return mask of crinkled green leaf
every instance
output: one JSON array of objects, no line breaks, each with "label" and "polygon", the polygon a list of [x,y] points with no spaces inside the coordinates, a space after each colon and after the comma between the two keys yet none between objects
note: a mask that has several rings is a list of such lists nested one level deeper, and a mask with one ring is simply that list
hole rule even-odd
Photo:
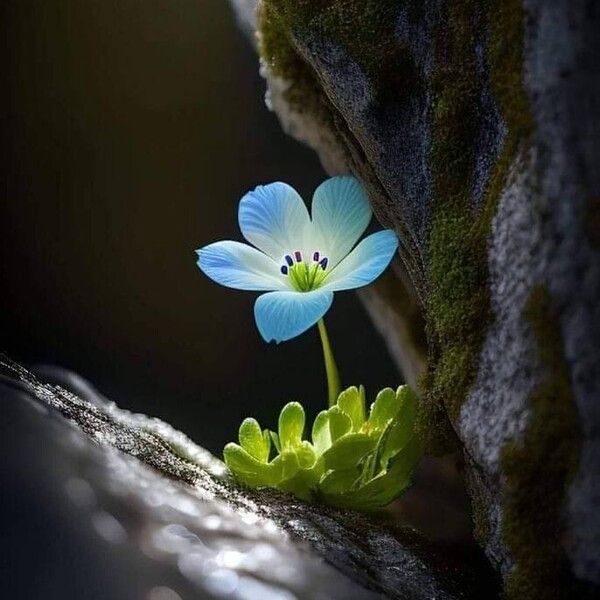
[{"label": "crinkled green leaf", "polygon": [[350,432],[352,424],[350,418],[340,410],[338,406],[334,406],[328,410],[329,418],[329,424],[331,439],[333,443],[348,432]]},{"label": "crinkled green leaf", "polygon": [[284,406],[280,414],[279,421],[279,438],[282,450],[291,449],[300,444],[304,428],[305,420],[305,415],[303,407],[297,402],[290,402]]},{"label": "crinkled green leaf", "polygon": [[391,421],[385,438],[380,460],[384,468],[389,460],[401,450],[405,447],[414,435],[414,424],[416,416],[416,405],[410,403],[402,407],[395,420]]},{"label": "crinkled green leaf", "polygon": [[395,391],[390,388],[385,388],[379,392],[371,408],[369,419],[369,424],[373,430],[383,430],[389,421],[395,417],[401,405],[401,401],[398,397]]},{"label": "crinkled green leaf", "polygon": [[388,468],[388,472],[393,472],[400,478],[409,477],[423,455],[423,445],[421,440],[414,434],[408,442],[390,461]]},{"label": "crinkled green leaf", "polygon": [[232,443],[228,443],[224,450],[224,460],[228,467],[235,477],[247,485],[254,487],[272,486],[276,484],[278,479],[273,469],[271,464],[262,462],[253,457],[239,445]]},{"label": "crinkled green leaf", "polygon": [[262,431],[263,439],[263,443],[265,448],[266,456],[266,461],[268,461],[271,453],[271,438],[270,431],[266,429]]},{"label": "crinkled green leaf", "polygon": [[340,494],[350,489],[359,476],[359,471],[357,467],[347,469],[330,471],[319,483],[319,490],[324,494]]},{"label": "crinkled green leaf", "polygon": [[317,459],[316,453],[312,445],[308,441],[304,441],[295,449],[295,453],[297,457],[300,468],[304,469],[308,469],[312,467],[315,463]]},{"label": "crinkled green leaf", "polygon": [[378,438],[373,452],[367,458],[363,463],[360,479],[360,483],[364,484],[373,478],[383,470],[385,469],[385,465],[382,460],[385,453],[386,443],[393,424],[391,420]]},{"label": "crinkled green leaf", "polygon": [[329,425],[329,415],[328,411],[321,411],[315,419],[312,429],[312,442],[318,456],[320,455],[331,446],[332,443]]},{"label": "crinkled green leaf", "polygon": [[353,432],[358,432],[362,426],[365,420],[365,408],[364,389],[361,385],[359,389],[355,387],[351,387],[341,392],[337,400],[337,404],[341,411],[347,415],[350,418]]},{"label": "crinkled green leaf", "polygon": [[325,452],[322,456],[324,463],[325,469],[344,469],[351,468],[357,465],[368,452],[372,451],[375,446],[375,442],[372,437],[361,433],[351,433],[346,435],[334,443],[332,447]]},{"label": "crinkled green leaf", "polygon": [[310,500],[317,488],[318,479],[314,477],[314,474],[309,470],[300,469],[294,473],[294,475],[280,482],[277,487],[282,490],[289,492],[302,499],[306,500]]},{"label": "crinkled green leaf", "polygon": [[268,430],[269,435],[278,454],[279,453],[281,452],[281,446],[278,434],[276,432]]},{"label": "crinkled green leaf", "polygon": [[258,422],[252,418],[246,418],[242,423],[239,429],[239,440],[241,447],[249,453],[253,457],[262,462],[266,462],[268,458],[270,446],[265,442],[265,438]]},{"label": "crinkled green leaf", "polygon": [[400,410],[406,415],[413,419],[416,417],[416,413],[418,401],[418,397],[409,385],[403,385],[398,387],[396,393],[397,397],[400,402]]},{"label": "crinkled green leaf", "polygon": [[399,480],[390,473],[384,473],[379,476],[358,489],[346,492],[328,496],[327,499],[328,503],[344,508],[349,508],[361,510],[374,510],[386,506],[401,495],[410,484],[410,480]]},{"label": "crinkled green leaf", "polygon": [[277,482],[278,483],[289,478],[293,477],[300,467],[296,453],[292,451],[284,451],[271,462]]},{"label": "crinkled green leaf", "polygon": [[411,475],[414,468],[422,455],[422,448],[417,439],[413,438],[400,454],[400,460],[394,459],[389,470],[383,472],[359,488],[346,492],[326,496],[326,502],[341,507],[362,510],[374,510],[387,505],[400,496],[410,484]]},{"label": "crinkled green leaf", "polygon": [[[369,420],[365,422],[364,388],[349,388],[341,393],[335,406],[318,414],[312,426],[312,443],[302,439],[305,422],[303,406],[295,402],[287,404],[280,413],[279,434],[262,429],[254,419],[246,419],[239,428],[240,445],[228,444],[224,451],[225,460],[234,476],[243,483],[255,487],[271,486],[290,492],[305,500],[318,500],[333,505],[363,510],[372,510],[384,506],[400,495],[409,485],[411,475],[422,454],[421,443],[413,432],[418,399],[410,388],[402,385],[397,391],[386,389],[380,392],[371,408]],[[271,443],[276,447],[276,457],[269,462]]]}]

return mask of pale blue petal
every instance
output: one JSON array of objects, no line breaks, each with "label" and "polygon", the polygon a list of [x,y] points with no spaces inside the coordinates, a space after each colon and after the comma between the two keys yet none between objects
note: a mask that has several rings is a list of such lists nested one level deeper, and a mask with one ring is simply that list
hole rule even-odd
[{"label": "pale blue petal", "polygon": [[199,268],[210,278],[222,285],[237,289],[255,291],[265,291],[278,290],[287,288],[284,278],[279,273],[279,265],[266,255],[246,244],[233,241],[220,241],[197,250]]},{"label": "pale blue petal", "polygon": [[334,266],[347,255],[363,233],[370,222],[372,212],[366,195],[360,183],[354,176],[339,176],[328,179],[317,188],[314,194],[311,212],[313,224],[322,242],[323,248],[315,248],[328,256],[330,266]]},{"label": "pale blue petal", "polygon": [[393,230],[384,230],[373,234],[361,241],[356,248],[331,271],[321,289],[336,291],[358,288],[369,284],[381,274],[389,264],[395,253],[398,246],[398,238]]},{"label": "pale blue petal", "polygon": [[333,299],[333,292],[320,289],[305,293],[293,291],[276,291],[262,295],[256,300],[254,312],[258,329],[263,338],[268,342],[274,341],[278,343],[296,337],[314,325],[327,311],[330,307]]},{"label": "pale blue petal", "polygon": [[263,186],[259,186],[254,190],[246,194],[240,201],[238,219],[241,232],[248,241],[277,261],[281,260],[284,255],[303,249],[303,242],[307,231],[310,226],[310,218],[306,207],[301,197],[291,186],[280,182],[276,182]]}]

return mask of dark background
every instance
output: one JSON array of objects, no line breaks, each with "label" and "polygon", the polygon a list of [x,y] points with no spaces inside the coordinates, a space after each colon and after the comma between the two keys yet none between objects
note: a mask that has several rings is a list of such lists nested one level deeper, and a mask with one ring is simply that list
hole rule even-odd
[{"label": "dark background", "polygon": [[[4,33],[8,54],[8,109],[4,121],[4,161],[0,223],[2,262],[0,269],[0,348],[22,362],[59,364],[79,372],[119,405],[163,418],[215,452],[235,436],[240,420],[251,413],[274,427],[277,411],[286,400],[301,400],[313,414],[326,404],[325,379],[317,333],[313,331],[279,346],[266,346],[256,330],[252,310],[255,294],[230,290],[212,283],[196,269],[194,249],[221,238],[241,239],[237,226],[237,202],[243,193],[258,184],[282,179],[296,187],[307,200],[325,175],[314,153],[285,136],[263,100],[265,86],[258,74],[258,61],[248,41],[243,37],[225,0],[24,0],[2,3]],[[354,293],[337,294],[328,322],[344,384],[364,383],[369,390],[399,383],[399,377]]]}]

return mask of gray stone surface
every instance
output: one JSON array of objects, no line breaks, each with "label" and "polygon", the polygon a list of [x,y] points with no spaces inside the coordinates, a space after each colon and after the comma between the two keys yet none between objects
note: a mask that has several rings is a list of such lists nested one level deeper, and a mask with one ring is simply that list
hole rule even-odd
[{"label": "gray stone surface", "polygon": [[[228,480],[222,463],[183,435],[159,420],[121,410],[76,376],[56,369],[42,369],[40,379],[49,378],[65,387],[44,383],[21,366],[0,357],[0,395],[2,402],[3,489],[17,495],[11,505],[24,525],[34,518],[32,513],[21,514],[21,507],[32,506],[42,510],[44,526],[31,537],[43,539],[44,528],[53,527],[66,556],[78,547],[77,556],[65,564],[58,556],[50,562],[55,570],[50,588],[41,577],[37,594],[29,586],[27,598],[78,598],[78,585],[87,590],[85,598],[146,598],[160,600],[196,598],[284,599],[455,598],[495,597],[497,591],[492,571],[473,549],[429,542],[413,530],[387,526],[373,518],[302,503],[282,494],[239,489]],[[13,522],[3,524],[3,531],[15,527],[15,541],[23,531]],[[42,573],[48,558],[37,561]],[[20,555],[18,544],[14,544],[15,561]],[[24,555],[36,556],[29,548]]]},{"label": "gray stone surface", "polygon": [[536,165],[545,205],[540,212],[546,219],[542,235],[546,262],[543,263],[544,275],[560,318],[565,356],[568,361],[584,439],[578,472],[569,491],[568,517],[572,533],[567,547],[578,576],[600,583],[600,264],[599,223],[589,222],[597,213],[600,194],[600,52],[598,32],[600,28],[600,10],[598,3],[582,0],[572,2],[528,0],[524,4],[532,19],[527,34],[526,81],[536,121],[536,144],[541,153]]},{"label": "gray stone surface", "polygon": [[510,571],[512,561],[504,546],[502,535],[502,484],[501,451],[505,443],[521,438],[529,417],[528,398],[542,380],[543,372],[536,353],[536,341],[522,314],[532,286],[540,283],[542,276],[542,260],[537,251],[540,247],[541,225],[532,207],[529,184],[524,181],[528,176],[519,169],[514,169],[512,178],[503,194],[493,223],[490,244],[490,284],[494,322],[487,333],[481,353],[478,375],[467,400],[462,407],[459,427],[470,456],[482,472],[489,495],[488,506],[489,532],[485,551],[506,575]]}]

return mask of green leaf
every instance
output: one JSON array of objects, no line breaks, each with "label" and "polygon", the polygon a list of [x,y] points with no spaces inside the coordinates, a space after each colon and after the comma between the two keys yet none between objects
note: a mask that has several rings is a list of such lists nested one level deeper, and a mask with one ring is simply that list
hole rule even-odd
[{"label": "green leaf", "polygon": [[268,432],[270,437],[275,447],[277,452],[280,453],[281,451],[281,446],[278,434],[276,432],[268,430],[264,430]]},{"label": "green leaf", "polygon": [[322,456],[324,463],[325,469],[347,469],[357,466],[361,459],[374,448],[375,442],[372,437],[361,433],[350,433],[340,439],[328,450]]},{"label": "green leaf", "polygon": [[401,401],[398,397],[395,391],[390,388],[385,388],[379,392],[371,408],[369,420],[369,425],[376,430],[383,430],[389,421],[395,417],[401,405]]},{"label": "green leaf", "polygon": [[342,493],[327,495],[325,499],[327,503],[344,508],[369,511],[384,507],[403,494],[409,486],[413,469],[422,455],[422,448],[417,440],[412,440],[403,452],[404,456],[398,463],[394,460],[390,470],[382,472],[377,476],[358,488]]},{"label": "green leaf", "polygon": [[398,478],[408,478],[423,456],[423,442],[416,436],[412,436],[406,445],[391,460],[388,466],[388,472],[394,472]]},{"label": "green leaf", "polygon": [[304,428],[305,420],[305,415],[303,407],[297,402],[290,402],[284,406],[280,414],[279,421],[279,437],[282,450],[291,449],[300,444]]},{"label": "green leaf", "polygon": [[361,385],[360,390],[355,387],[351,387],[342,392],[338,397],[337,402],[337,406],[350,418],[352,426],[352,431],[358,432],[362,426],[365,420],[365,408],[364,389]]},{"label": "green leaf", "polygon": [[350,418],[340,410],[338,406],[334,406],[328,410],[329,418],[329,426],[332,443],[350,431],[352,424]]},{"label": "green leaf", "polygon": [[317,457],[312,445],[308,441],[304,441],[295,449],[295,453],[297,457],[300,468],[305,469],[310,469],[316,463]]},{"label": "green leaf", "polygon": [[365,484],[383,470],[385,469],[385,465],[382,460],[386,449],[386,444],[393,422],[390,421],[378,438],[374,438],[377,440],[374,452],[363,462],[360,480],[361,485]]},{"label": "green leaf", "polygon": [[270,433],[272,433],[268,430],[266,429],[262,432],[263,438],[263,443],[265,447],[266,455],[266,460],[268,463],[271,452],[271,437]]},{"label": "green leaf", "polygon": [[410,484],[410,480],[399,480],[387,472],[372,480],[364,486],[357,490],[353,490],[345,494],[340,494],[338,497],[329,499],[330,503],[345,508],[351,508],[357,510],[375,510],[386,506],[401,495],[407,488]]},{"label": "green leaf", "polygon": [[371,510],[385,506],[400,496],[409,487],[412,473],[422,454],[422,448],[420,442],[414,437],[405,448],[393,461],[387,472],[383,472],[358,490],[344,498],[345,505],[354,508],[364,510]]},{"label": "green leaf", "polygon": [[404,414],[410,416],[408,417],[413,419],[416,417],[416,413],[418,401],[418,397],[409,385],[402,385],[397,388],[396,394],[401,406],[400,411]]},{"label": "green leaf", "polygon": [[300,467],[296,453],[292,451],[284,451],[271,462],[274,474],[277,484],[294,476]]},{"label": "green leaf", "polygon": [[417,398],[413,391],[407,386],[398,387],[397,396],[401,403],[400,408],[395,418],[391,423],[389,433],[386,437],[385,444],[381,458],[382,465],[385,469],[390,458],[391,458],[406,446],[414,434],[414,425],[416,417],[417,407]]},{"label": "green leaf", "polygon": [[[408,487],[412,473],[423,452],[421,442],[413,432],[417,409],[417,397],[410,388],[401,385],[396,392],[387,388],[380,392],[371,408],[369,420],[365,422],[364,390],[363,386],[349,388],[339,395],[335,406],[318,414],[312,426],[312,443],[302,439],[305,422],[305,414],[301,404],[294,402],[285,405],[279,416],[279,434],[261,429],[258,422],[251,418],[244,420],[239,431],[240,444],[228,444],[224,450],[224,458],[233,476],[241,482],[253,487],[274,487],[290,492],[303,500],[321,501],[331,505],[362,510],[371,510],[385,506],[399,495]],[[276,450],[276,457],[269,462],[272,444]]]},{"label": "green leaf", "polygon": [[329,415],[328,411],[321,411],[315,419],[312,429],[312,442],[316,452],[319,456],[332,445],[329,423]]},{"label": "green leaf", "polygon": [[242,423],[239,429],[239,440],[241,447],[249,453],[253,457],[262,462],[266,462],[268,458],[270,446],[265,443],[265,438],[258,422],[252,418],[246,418]]},{"label": "green leaf", "polygon": [[224,449],[224,460],[230,470],[237,479],[250,486],[257,487],[271,486],[277,484],[271,464],[261,462],[252,456],[240,446],[233,443],[228,443]]},{"label": "green leaf", "polygon": [[327,495],[344,493],[349,490],[358,477],[359,473],[358,469],[355,467],[349,469],[330,471],[319,483],[319,489],[322,493]]},{"label": "green leaf", "polygon": [[304,500],[311,500],[315,490],[316,492],[317,481],[310,470],[306,470],[300,469],[291,477],[280,482],[277,487],[282,490],[289,492]]}]

